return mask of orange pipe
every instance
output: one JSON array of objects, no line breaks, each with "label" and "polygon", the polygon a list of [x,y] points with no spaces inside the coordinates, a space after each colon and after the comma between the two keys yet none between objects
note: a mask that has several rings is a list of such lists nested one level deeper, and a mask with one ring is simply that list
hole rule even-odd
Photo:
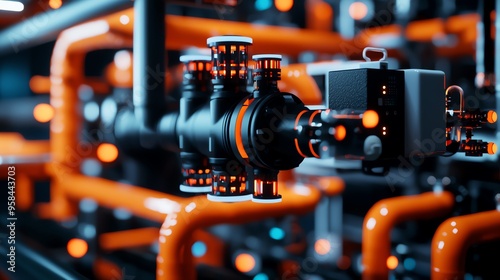
[{"label": "orange pipe", "polygon": [[464,275],[465,259],[466,253],[469,247],[474,244],[500,239],[500,209],[496,210],[449,218],[440,225],[435,233],[432,241],[431,256],[431,273],[432,279],[463,279]]},{"label": "orange pipe", "polygon": [[48,155],[50,151],[50,145],[49,141],[45,140],[26,140],[21,134],[14,132],[6,132],[4,133],[0,133],[0,156],[29,156],[44,155]]},{"label": "orange pipe", "polygon": [[99,237],[99,241],[100,247],[104,250],[110,251],[141,246],[146,246],[152,244],[158,240],[158,229],[153,227],[147,228],[142,228],[103,233]]},{"label": "orange pipe", "polygon": [[[220,203],[208,201],[205,197],[198,196],[193,198],[188,204],[184,203],[175,214],[169,215],[165,220],[160,231],[159,248],[160,251],[157,260],[157,279],[181,280],[192,279],[196,279],[194,267],[191,266],[191,256],[179,263],[179,257],[183,249],[188,251],[189,240],[195,230],[201,228],[223,223],[240,223],[249,222],[271,217],[276,217],[291,214],[303,214],[313,210],[321,197],[320,191],[310,186],[301,186],[297,185],[293,186],[288,183],[288,187],[282,188],[283,202],[275,204],[256,204],[251,202],[231,203]],[[279,182],[283,185],[287,184]]]},{"label": "orange pipe", "polygon": [[69,174],[59,178],[54,178],[55,183],[68,198],[76,200],[87,198],[92,199],[100,205],[111,209],[116,208],[124,208],[138,216],[144,218],[159,222],[163,222],[166,216],[180,207],[186,201],[190,201],[186,198],[182,198],[167,194],[151,190],[96,177],[92,177],[76,174]]},{"label": "orange pipe", "polygon": [[[37,94],[45,94],[50,92],[51,83],[50,81],[50,77],[41,76],[39,75],[35,75],[30,79],[29,84],[31,91]],[[105,94],[109,93],[109,85],[104,82],[98,78],[86,78],[83,84],[90,86],[95,93],[100,94]]]},{"label": "orange pipe", "polygon": [[[168,49],[182,50],[193,46],[206,48],[206,38],[219,35],[235,34],[252,37],[255,42],[251,49],[251,53],[270,53],[277,52],[290,55],[297,55],[306,50],[332,54],[343,52],[343,43],[349,42],[342,38],[339,34],[320,30],[308,30],[295,28],[272,26],[265,26],[256,24],[190,17],[182,16],[168,15],[165,20],[166,24],[166,45]],[[131,36],[133,31],[133,9],[129,9],[122,12],[117,13],[105,18],[110,24],[111,29],[117,32]],[[126,16],[130,19],[129,23],[125,25],[120,22],[120,18],[122,15]]]},{"label": "orange pipe", "polygon": [[454,204],[454,196],[449,192],[429,192],[417,195],[390,198],[381,200],[371,207],[366,216],[363,223],[362,244],[362,261],[364,269],[362,275],[364,280],[371,279],[387,279],[389,272],[386,262],[390,256],[391,244],[391,239],[390,234],[392,229],[396,224],[413,219],[427,219],[442,216],[451,211]]},{"label": "orange pipe", "polygon": [[293,94],[297,96],[307,105],[321,105],[322,101],[322,95],[319,88],[314,80],[307,72],[307,64],[295,64],[291,65],[282,67],[282,71],[281,80],[278,86],[281,92],[288,92]]},{"label": "orange pipe", "polygon": [[[3,157],[12,158],[16,169],[15,175],[16,181],[16,208],[22,211],[26,211],[30,209],[34,201],[33,179],[48,179],[45,168],[45,161],[50,160],[50,148],[49,141],[43,140],[25,140],[20,133],[1,133],[0,144],[0,162]],[[7,174],[7,167],[13,164],[0,163],[0,178],[6,178]],[[34,161],[38,163],[28,163]]]},{"label": "orange pipe", "polygon": [[345,183],[343,179],[339,177],[320,177],[316,180],[318,181],[317,187],[318,185],[319,190],[321,190],[324,195],[328,197],[332,197],[341,194],[345,189]]},{"label": "orange pipe", "polygon": [[322,0],[306,0],[305,6],[306,14],[306,25],[307,29],[310,29],[326,31],[328,32],[332,30],[333,24],[333,10],[331,5]]},{"label": "orange pipe", "polygon": [[[132,43],[131,38],[125,38],[110,31],[109,24],[104,20],[96,20],[70,28],[62,32],[56,42],[51,60],[50,89],[51,103],[54,109],[54,117],[51,122],[50,131],[50,141],[53,160],[49,170],[52,176],[58,178],[64,178],[66,174],[77,173],[82,159],[89,155],[79,145],[79,136],[82,120],[77,108],[79,103],[77,91],[79,87],[84,81],[83,65],[85,54],[95,49],[131,47]],[[61,189],[61,180],[51,185],[51,203],[42,208],[43,215],[51,217],[57,220],[62,220],[74,215],[76,209],[67,199]]]}]

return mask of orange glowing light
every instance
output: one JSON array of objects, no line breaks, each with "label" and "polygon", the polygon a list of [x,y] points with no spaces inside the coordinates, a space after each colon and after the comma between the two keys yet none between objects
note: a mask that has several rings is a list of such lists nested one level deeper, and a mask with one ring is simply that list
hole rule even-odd
[{"label": "orange glowing light", "polygon": [[497,150],[497,145],[495,143],[491,142],[489,144],[488,142],[487,150],[488,154],[492,155],[495,154],[496,154]]},{"label": "orange glowing light", "polygon": [[346,135],[346,128],[342,125],[340,125],[335,128],[335,133],[334,137],[337,141],[341,141],[345,139]]},{"label": "orange glowing light", "polygon": [[292,7],[294,3],[294,1],[292,0],[275,0],[275,5],[277,9],[281,12],[288,12]]},{"label": "orange glowing light", "polygon": [[50,78],[38,75],[35,75],[30,79],[29,84],[30,89],[35,93],[39,94],[43,93],[47,93],[50,91],[51,81],[50,83]]},{"label": "orange glowing light", "polygon": [[362,2],[355,2],[351,4],[349,8],[349,15],[355,20],[361,20],[365,18],[367,16],[368,12],[368,8],[366,4]]},{"label": "orange glowing light", "polygon": [[364,127],[367,128],[373,128],[377,126],[379,121],[379,118],[378,113],[372,110],[368,110],[363,114],[362,121]]},{"label": "orange glowing light", "polygon": [[247,273],[251,271],[255,268],[256,263],[255,259],[251,254],[245,253],[240,253],[235,259],[235,266],[240,272]]},{"label": "orange glowing light", "polygon": [[398,258],[395,256],[392,256],[388,257],[386,262],[387,266],[390,270],[392,270],[396,269],[399,263]]},{"label": "orange glowing light", "polygon": [[498,116],[496,112],[492,110],[491,110],[489,111],[488,111],[487,115],[487,119],[488,123],[492,124],[496,122],[498,118]]},{"label": "orange glowing light", "polygon": [[314,245],[315,252],[320,255],[325,255],[329,253],[331,249],[331,245],[329,241],[325,239],[317,239]]},{"label": "orange glowing light", "polygon": [[35,106],[33,111],[33,115],[35,119],[39,122],[44,123],[49,122],[54,116],[54,109],[51,105],[43,103],[42,103]]},{"label": "orange glowing light", "polygon": [[62,5],[62,0],[50,0],[49,2],[49,6],[53,9],[59,9]]},{"label": "orange glowing light", "polygon": [[72,238],[67,244],[67,250],[69,254],[70,255],[75,258],[80,258],[84,256],[87,253],[88,249],[88,245],[86,241],[78,238]]},{"label": "orange glowing light", "polygon": [[103,162],[108,162],[106,163],[112,162],[116,160],[118,156],[118,150],[116,146],[112,144],[108,143],[103,143],[98,146],[97,151],[97,158]]}]

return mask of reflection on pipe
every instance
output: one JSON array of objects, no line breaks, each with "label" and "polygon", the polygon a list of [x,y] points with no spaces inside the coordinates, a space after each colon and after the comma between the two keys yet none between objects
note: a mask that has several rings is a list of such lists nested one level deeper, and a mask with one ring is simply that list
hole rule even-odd
[{"label": "reflection on pipe", "polygon": [[436,231],[432,240],[431,257],[431,273],[432,279],[463,279],[464,275],[465,261],[466,252],[471,245],[498,239],[500,239],[500,194],[496,194],[497,205],[497,209],[489,211],[467,215],[450,218],[443,222]]},{"label": "reflection on pipe", "polygon": [[[391,244],[391,239],[390,232],[395,225],[402,222],[417,219],[427,219],[442,216],[449,212],[453,206],[454,202],[454,196],[449,192],[443,192],[436,189],[435,191],[412,196],[395,197],[381,200],[371,207],[365,218],[363,223],[362,246],[363,279],[387,279],[389,275],[388,262],[390,256]],[[394,262],[392,259],[390,267],[394,267]]]}]

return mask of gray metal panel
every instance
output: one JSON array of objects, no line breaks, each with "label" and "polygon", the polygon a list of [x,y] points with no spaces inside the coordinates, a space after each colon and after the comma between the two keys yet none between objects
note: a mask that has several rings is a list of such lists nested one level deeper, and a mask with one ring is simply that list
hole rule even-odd
[{"label": "gray metal panel", "polygon": [[405,108],[406,112],[405,121],[405,157],[414,157],[422,154],[427,156],[444,153],[446,148],[445,143],[445,131],[446,127],[445,118],[445,91],[444,72],[435,70],[407,69],[409,70],[403,70],[405,74]]}]

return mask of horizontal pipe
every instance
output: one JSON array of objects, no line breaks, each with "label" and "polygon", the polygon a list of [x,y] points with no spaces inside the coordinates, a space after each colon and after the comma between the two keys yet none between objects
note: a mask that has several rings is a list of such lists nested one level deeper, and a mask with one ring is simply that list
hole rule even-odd
[{"label": "horizontal pipe", "polygon": [[69,174],[56,179],[56,183],[62,193],[72,199],[80,200],[86,198],[92,199],[100,205],[111,209],[118,208],[124,208],[137,216],[159,222],[163,222],[166,216],[179,208],[186,199],[163,193],[151,190],[100,178],[74,174]]},{"label": "horizontal pipe", "polygon": [[500,209],[450,218],[445,221],[439,226],[434,235],[431,246],[431,273],[432,279],[463,279],[464,275],[466,253],[470,246],[476,244],[493,240],[500,239]]},{"label": "horizontal pipe", "polygon": [[392,229],[396,224],[414,219],[428,219],[442,216],[450,212],[454,204],[454,195],[446,191],[444,192],[429,192],[417,195],[396,197],[381,200],[371,207],[366,215],[363,223],[362,244],[362,260],[363,268],[362,277],[364,280],[375,279],[388,279],[389,270],[386,263],[390,256],[391,246],[391,238],[390,234]]},{"label": "horizontal pipe", "polygon": [[158,228],[150,227],[148,228],[142,228],[134,229],[103,233],[99,236],[99,240],[100,248],[107,251],[117,250],[136,247],[141,246],[145,246],[150,245],[157,241],[158,239],[159,232]]},{"label": "horizontal pipe", "polygon": [[40,44],[54,40],[60,32],[65,29],[85,21],[119,11],[132,6],[133,2],[130,0],[114,0],[112,1],[73,1],[64,5],[60,9],[47,11],[38,14],[33,17],[7,28],[0,32],[0,54],[17,53],[22,50]]}]

